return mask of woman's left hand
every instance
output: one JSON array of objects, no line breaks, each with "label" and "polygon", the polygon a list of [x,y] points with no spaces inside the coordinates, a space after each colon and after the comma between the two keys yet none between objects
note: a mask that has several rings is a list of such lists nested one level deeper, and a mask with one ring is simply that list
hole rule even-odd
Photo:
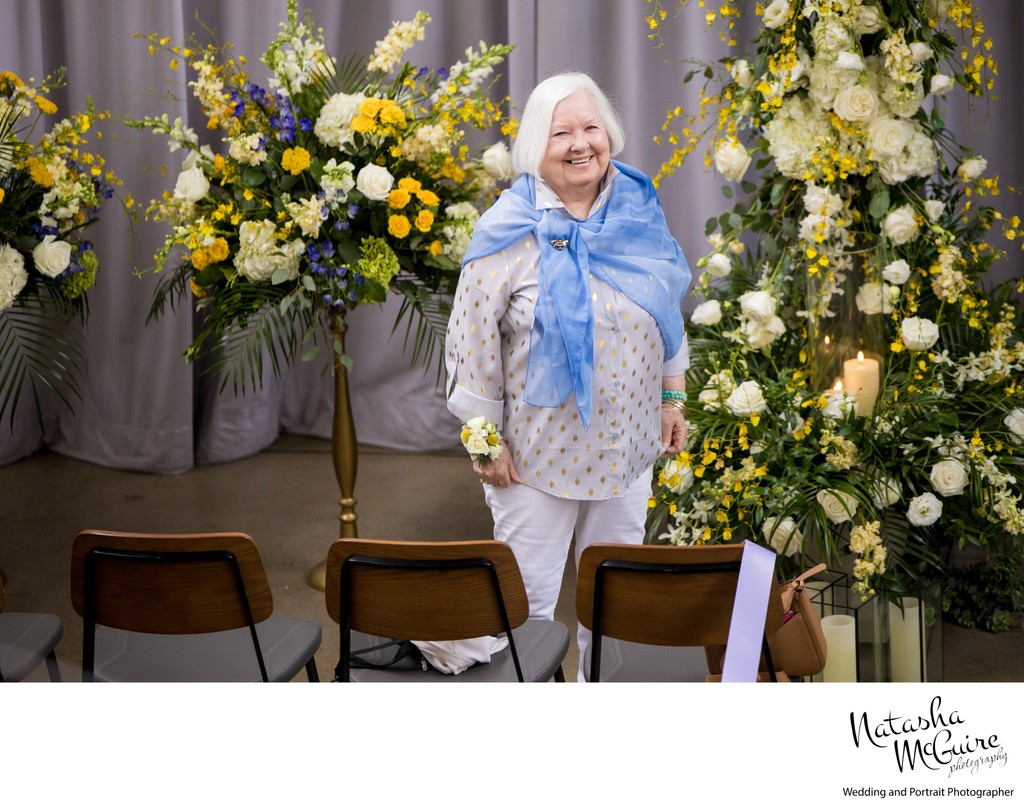
[{"label": "woman's left hand", "polygon": [[662,425],[662,438],[663,456],[669,457],[675,455],[684,450],[688,431],[687,422],[683,413],[673,408],[662,407],[661,413]]}]

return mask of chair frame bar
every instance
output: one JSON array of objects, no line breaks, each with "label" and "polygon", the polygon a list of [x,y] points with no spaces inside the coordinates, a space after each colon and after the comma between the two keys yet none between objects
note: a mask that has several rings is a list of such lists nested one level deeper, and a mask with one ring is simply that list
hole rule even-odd
[{"label": "chair frame bar", "polygon": [[351,635],[350,620],[351,574],[354,566],[379,567],[394,569],[414,569],[424,571],[462,569],[487,569],[496,598],[519,683],[525,681],[504,599],[497,570],[490,558],[478,557],[455,559],[409,559],[387,558],[378,556],[354,554],[345,558],[340,568],[340,606],[339,610],[340,644],[340,657],[336,672],[336,680],[340,682],[350,682]]},{"label": "chair frame bar", "polygon": [[[614,570],[636,572],[646,574],[686,574],[726,572],[737,572],[740,568],[740,561],[692,563],[653,562],[636,562],[617,559],[604,559],[595,570],[593,611],[592,622],[593,626],[590,647],[591,657],[590,682],[599,682],[602,641],[602,633],[601,629],[603,614],[605,578],[607,571]],[[762,632],[762,649],[771,681],[776,682],[777,678],[766,633]]]},{"label": "chair frame bar", "polygon": [[97,564],[101,558],[153,563],[172,561],[205,563],[221,561],[229,564],[243,605],[261,676],[263,682],[269,682],[268,675],[240,565],[234,553],[226,550],[184,551],[141,551],[104,547],[93,547],[84,556],[84,595],[83,682],[94,682],[96,611],[95,605]]}]

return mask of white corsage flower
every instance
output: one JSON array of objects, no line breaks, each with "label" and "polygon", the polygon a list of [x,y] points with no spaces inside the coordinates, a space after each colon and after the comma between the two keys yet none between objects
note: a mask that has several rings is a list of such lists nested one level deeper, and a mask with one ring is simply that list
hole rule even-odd
[{"label": "white corsage flower", "polygon": [[460,437],[462,443],[473,460],[485,463],[493,461],[501,455],[503,448],[501,444],[501,437],[494,423],[481,416],[468,420],[463,426]]}]

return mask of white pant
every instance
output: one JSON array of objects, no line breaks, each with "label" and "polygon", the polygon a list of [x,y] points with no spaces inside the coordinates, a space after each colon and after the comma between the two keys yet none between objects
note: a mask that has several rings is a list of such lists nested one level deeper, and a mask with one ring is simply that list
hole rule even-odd
[{"label": "white pant", "polygon": [[[575,558],[577,570],[580,556],[585,548],[594,543],[641,544],[644,536],[648,501],[651,495],[651,472],[643,474],[619,496],[603,500],[574,500],[555,497],[523,484],[514,484],[507,488],[484,487],[486,500],[494,520],[494,538],[511,545],[521,571],[529,601],[531,618],[553,619],[570,544],[575,531]],[[577,637],[580,653],[578,681],[583,681],[584,655],[592,632],[579,625]]]}]

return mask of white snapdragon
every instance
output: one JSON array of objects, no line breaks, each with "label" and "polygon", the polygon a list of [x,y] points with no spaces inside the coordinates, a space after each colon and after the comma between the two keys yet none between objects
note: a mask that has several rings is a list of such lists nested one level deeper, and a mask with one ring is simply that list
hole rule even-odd
[{"label": "white snapdragon", "polygon": [[425,37],[425,28],[431,19],[430,15],[420,10],[412,21],[402,22],[394,22],[392,27],[384,38],[378,41],[367,65],[369,70],[384,73],[390,72],[395,66],[401,62],[406,51],[417,41],[422,41]]},{"label": "white snapdragon", "polygon": [[315,238],[328,215],[327,209],[322,199],[314,195],[298,201],[285,201],[285,207],[292,221],[307,238]]},{"label": "white snapdragon", "polygon": [[320,186],[324,193],[324,200],[329,205],[342,204],[347,201],[348,193],[355,187],[354,166],[351,162],[345,161],[338,163],[335,158],[331,158],[324,166],[320,182]]},{"label": "white snapdragon", "polygon": [[229,156],[241,164],[252,166],[256,166],[266,161],[268,154],[266,150],[266,137],[261,134],[254,133],[228,139],[228,148]]}]

